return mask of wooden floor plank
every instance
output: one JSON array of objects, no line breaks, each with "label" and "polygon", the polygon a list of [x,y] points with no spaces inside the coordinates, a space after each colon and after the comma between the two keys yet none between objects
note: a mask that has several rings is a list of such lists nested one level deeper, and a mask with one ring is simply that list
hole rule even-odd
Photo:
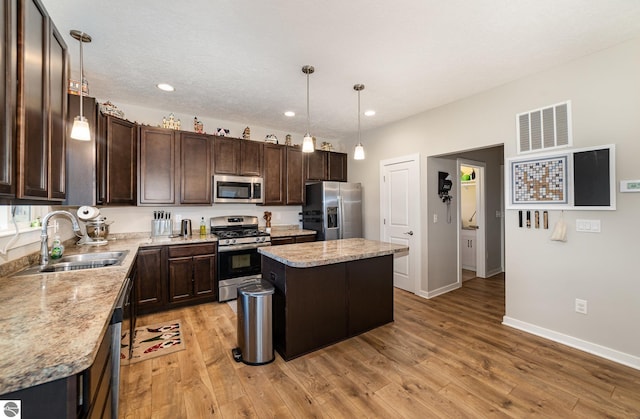
[{"label": "wooden floor plank", "polygon": [[501,275],[487,279],[475,278],[465,281],[460,289],[429,300],[401,290],[394,290],[395,322],[288,362],[277,355],[273,363],[262,366],[249,366],[233,361],[231,350],[236,344],[236,316],[227,303],[210,303],[139,317],[140,325],[179,319],[183,322],[186,350],[122,367],[120,417],[137,419],[174,417],[187,418],[264,418],[268,417],[321,418],[370,417],[374,418],[451,417],[517,418],[522,417],[601,417],[640,418],[640,371],[501,325],[504,309],[504,281]]}]

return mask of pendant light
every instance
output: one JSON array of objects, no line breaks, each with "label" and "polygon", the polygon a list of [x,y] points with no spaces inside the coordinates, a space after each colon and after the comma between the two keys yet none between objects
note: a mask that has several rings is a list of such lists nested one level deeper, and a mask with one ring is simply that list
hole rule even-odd
[{"label": "pendant light", "polygon": [[363,146],[361,142],[361,122],[360,99],[360,92],[366,87],[362,84],[357,84],[352,87],[358,92],[358,143],[355,147],[354,154],[354,160],[365,160],[365,154]]},{"label": "pendant light", "polygon": [[92,38],[87,34],[81,31],[75,30],[71,30],[70,35],[80,43],[80,115],[75,117],[71,133],[71,138],[76,140],[85,141],[91,141],[91,136],[88,121],[83,115],[83,98],[84,94],[83,89],[84,83],[83,60],[83,43],[87,43],[92,41]]},{"label": "pendant light", "polygon": [[314,148],[313,139],[310,133],[310,124],[309,101],[309,75],[315,72],[314,67],[310,65],[306,65],[302,67],[302,73],[306,74],[307,80],[307,131],[304,137],[302,147],[302,152],[306,153],[310,153],[314,152],[315,146]]}]

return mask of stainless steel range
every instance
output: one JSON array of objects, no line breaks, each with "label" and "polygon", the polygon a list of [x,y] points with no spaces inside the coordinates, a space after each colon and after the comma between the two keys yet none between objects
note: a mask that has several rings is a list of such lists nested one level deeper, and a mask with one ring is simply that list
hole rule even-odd
[{"label": "stainless steel range", "polygon": [[218,237],[218,266],[217,275],[219,286],[219,301],[225,301],[237,298],[237,289],[241,286],[253,283],[259,283],[261,278],[261,257],[257,250],[260,247],[271,245],[271,238],[269,234],[258,229],[258,216],[223,216],[210,218],[210,231]]}]

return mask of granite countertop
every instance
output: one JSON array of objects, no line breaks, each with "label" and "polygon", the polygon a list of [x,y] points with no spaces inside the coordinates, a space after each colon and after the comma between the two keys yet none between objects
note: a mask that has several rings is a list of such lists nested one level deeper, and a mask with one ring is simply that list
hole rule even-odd
[{"label": "granite countertop", "polygon": [[171,238],[151,238],[143,237],[112,240],[104,246],[66,246],[65,255],[79,253],[130,250],[121,266],[0,278],[0,328],[2,335],[0,342],[0,394],[6,393],[67,377],[79,373],[92,365],[99,346],[108,327],[116,299],[134,261],[138,247],[206,242],[216,242],[217,238],[213,235]]},{"label": "granite countertop", "polygon": [[272,238],[289,237],[295,236],[314,235],[317,233],[316,231],[297,228],[280,229],[276,228],[272,228],[271,232],[270,234]]},{"label": "granite countertop", "polygon": [[300,268],[305,268],[376,257],[408,251],[410,247],[401,245],[358,238],[349,239],[312,242],[269,247],[262,247],[258,249],[259,253],[291,267]]}]

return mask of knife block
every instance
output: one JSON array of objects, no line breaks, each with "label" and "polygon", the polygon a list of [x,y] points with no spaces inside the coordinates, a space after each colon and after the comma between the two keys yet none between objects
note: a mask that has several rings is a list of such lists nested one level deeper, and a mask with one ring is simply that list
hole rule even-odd
[{"label": "knife block", "polygon": [[159,220],[151,220],[151,237],[170,236],[173,232],[173,220],[169,219],[161,219]]}]

